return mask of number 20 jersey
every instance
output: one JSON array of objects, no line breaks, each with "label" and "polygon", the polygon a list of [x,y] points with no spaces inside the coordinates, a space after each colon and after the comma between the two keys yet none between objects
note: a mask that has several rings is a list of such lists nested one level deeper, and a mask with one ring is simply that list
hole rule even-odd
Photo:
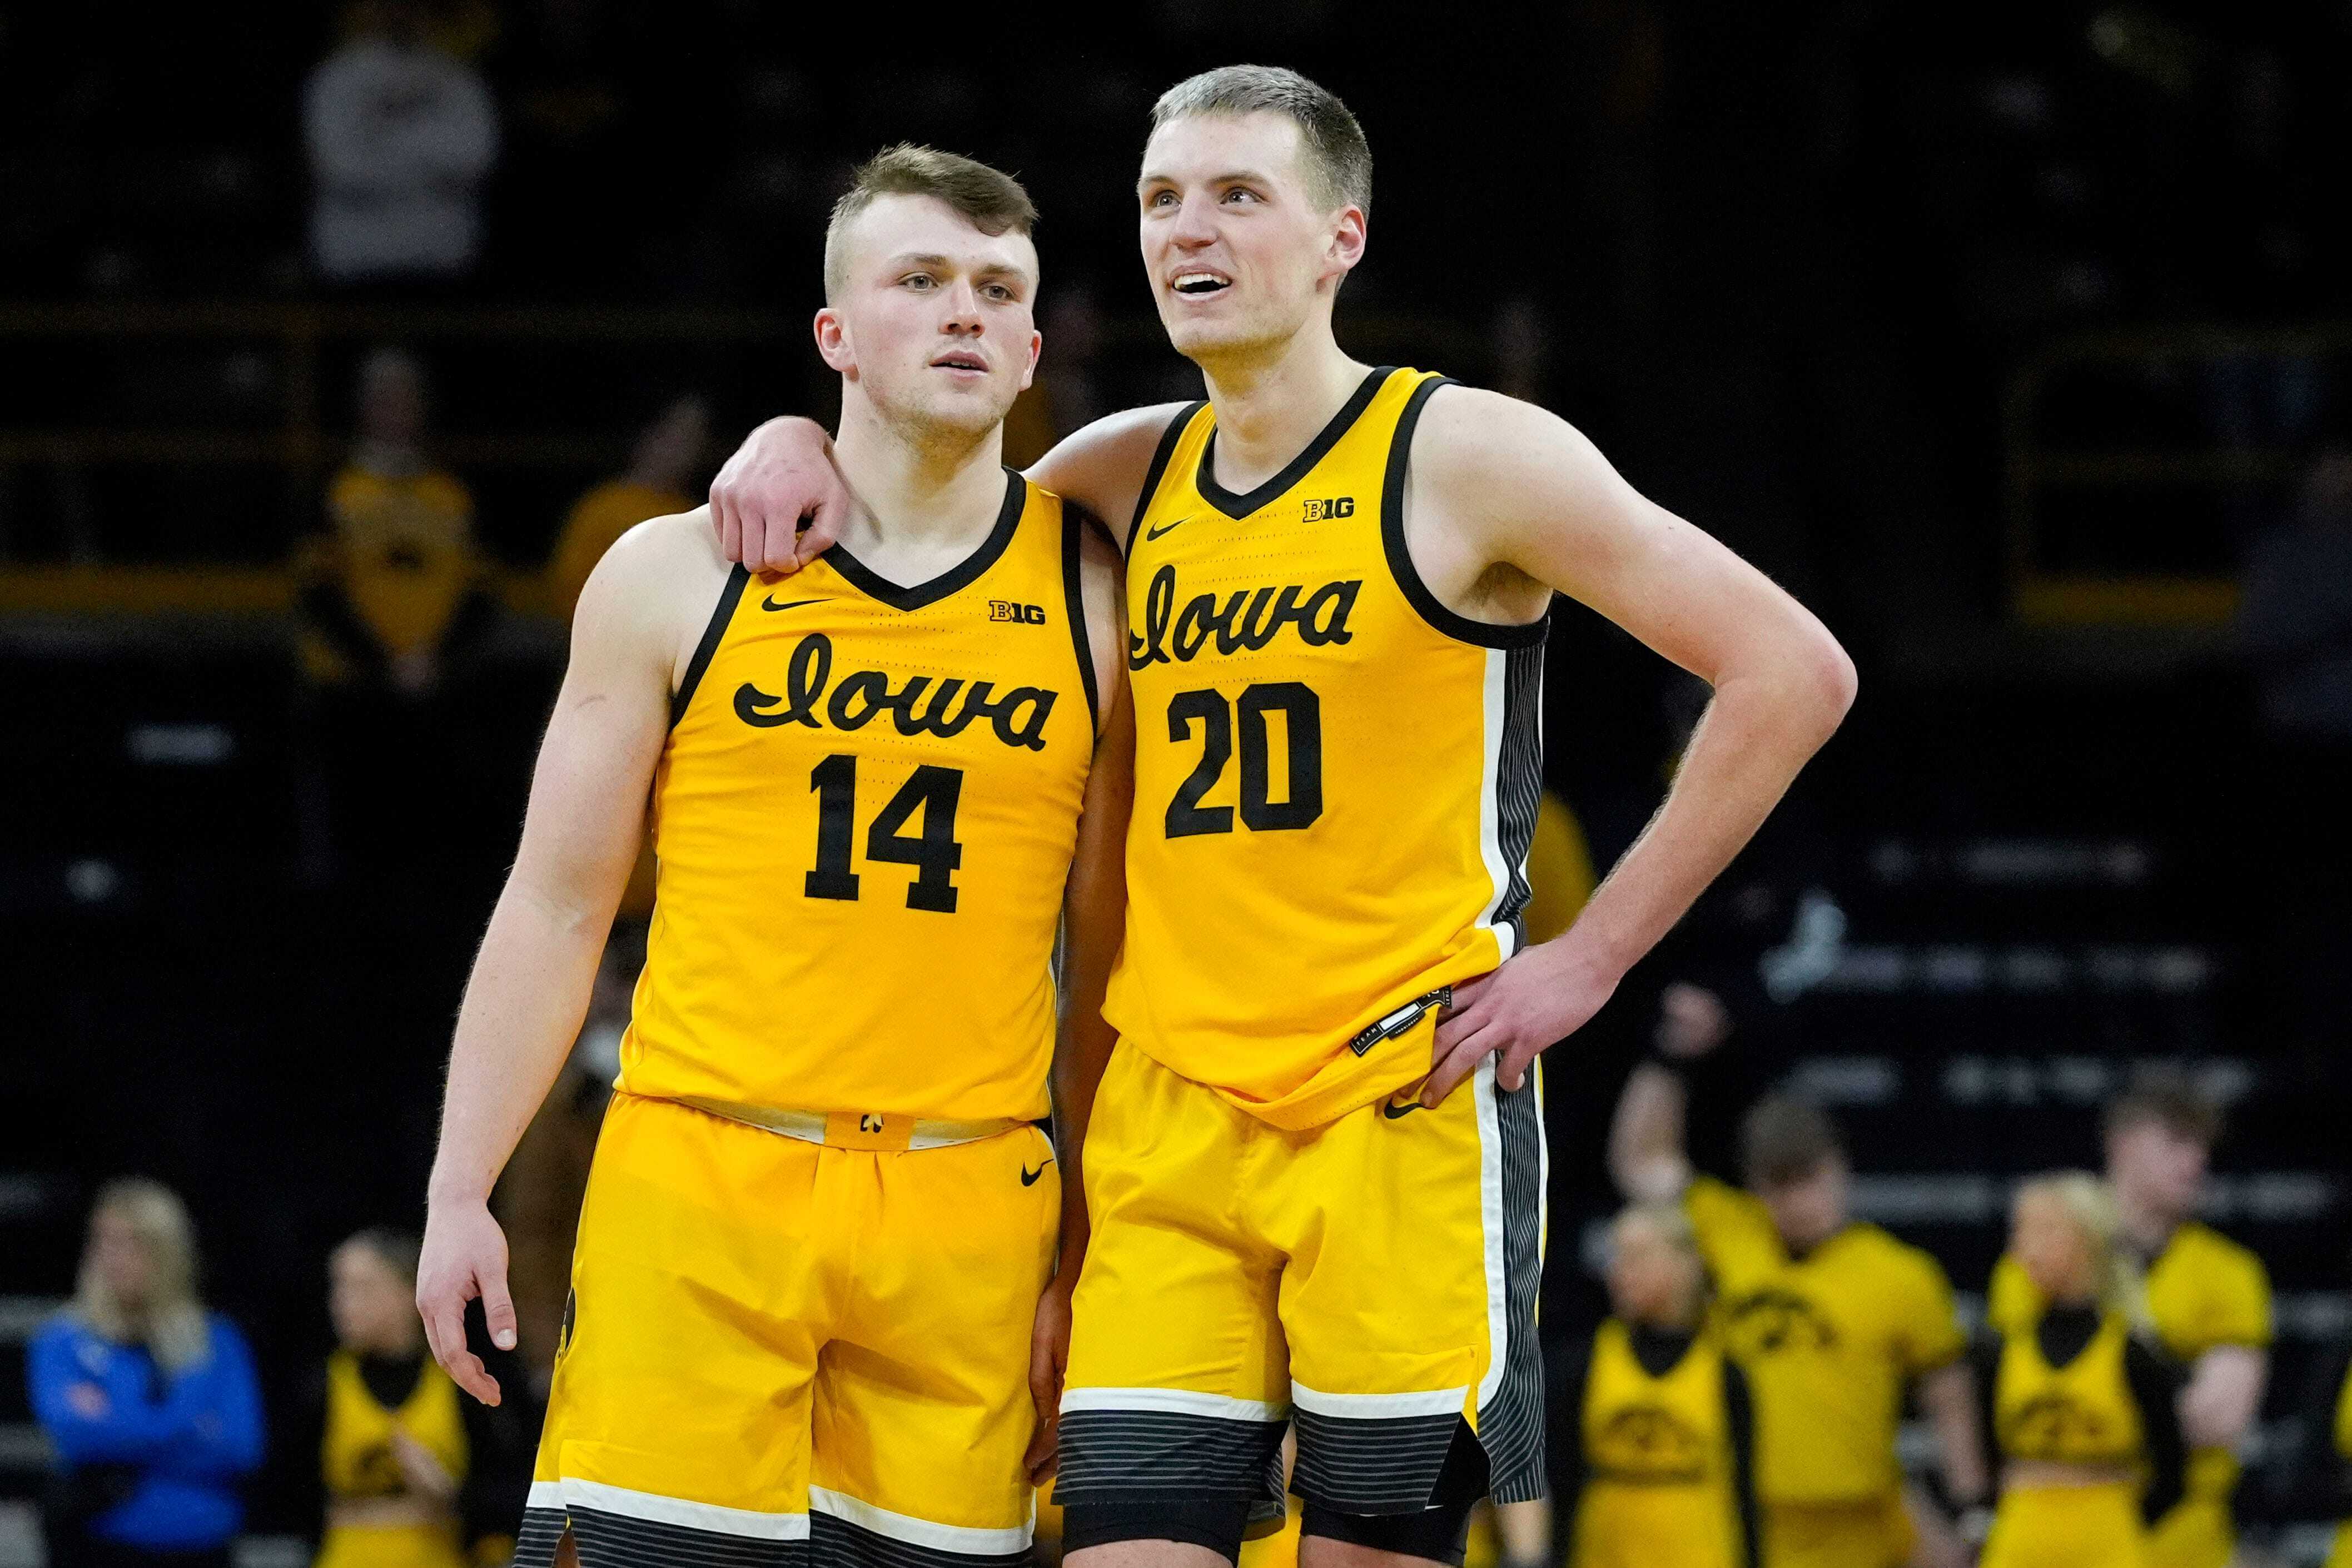
[{"label": "number 20 jersey", "polygon": [[1419,579],[1406,549],[1402,507],[1414,423],[1444,378],[1404,369],[1370,371],[1349,402],[1287,468],[1246,496],[1228,492],[1213,479],[1214,410],[1199,403],[1178,417],[1159,448],[1128,546],[1129,665],[1137,720],[1136,798],[1128,846],[1129,920],[1106,1010],[1126,1042],[1273,1125],[1317,1126],[1412,1082],[1430,1070],[1431,1030],[1414,998],[1496,967],[1522,944],[1528,854],[1539,795],[1538,704],[1545,622],[1513,627],[1474,622],[1448,611]]},{"label": "number 20 jersey", "polygon": [[991,536],[958,568],[912,589],[886,582],[839,546],[788,579],[733,572],[684,681],[651,793],[657,885],[647,955],[622,1055],[621,1089],[645,1096],[716,1100],[766,1108],[974,1120],[1044,1115],[1056,1014],[1051,959],[1097,729],[1095,681],[1078,595],[1080,514],[1008,470],[1005,501]]}]

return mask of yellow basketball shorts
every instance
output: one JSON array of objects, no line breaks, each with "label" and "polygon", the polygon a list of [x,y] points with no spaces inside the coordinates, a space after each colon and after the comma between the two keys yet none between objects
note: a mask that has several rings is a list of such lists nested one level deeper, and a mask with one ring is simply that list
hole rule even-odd
[{"label": "yellow basketball shorts", "polygon": [[572,1268],[573,1291],[516,1563],[545,1568],[568,1527],[584,1568],[848,1563],[923,1568],[1021,1562],[1029,1548],[1034,1502],[1021,1463],[1035,1423],[1027,1376],[1034,1308],[1052,1270],[1059,1220],[1059,1175],[1049,1139],[1031,1126],[972,1143],[911,1152],[817,1145],[659,1100],[615,1094],[593,1163]]},{"label": "yellow basketball shorts", "polygon": [[1505,1094],[1488,1064],[1433,1110],[1406,1097],[1364,1107],[1317,1129],[1282,1131],[1124,1045],[1114,1055],[1096,1099],[1084,1164],[1093,1236],[1075,1299],[1072,1347],[1061,1411],[1058,1499],[1064,1505],[1246,1500],[1267,1515],[1280,1505],[1283,1429],[1294,1426],[1298,1447],[1291,1490],[1328,1509],[1360,1516],[1415,1512],[1429,1507],[1465,1424],[1484,1450],[1490,1492],[1500,1502],[1544,1495],[1542,1381],[1534,1310],[1541,1260],[1545,1155],[1537,1082]]}]

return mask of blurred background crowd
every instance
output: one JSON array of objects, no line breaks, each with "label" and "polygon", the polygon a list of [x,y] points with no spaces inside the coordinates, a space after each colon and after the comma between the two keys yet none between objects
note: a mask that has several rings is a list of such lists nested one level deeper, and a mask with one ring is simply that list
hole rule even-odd
[{"label": "blurred background crowd", "polygon": [[[1611,1119],[1643,1070],[1682,1086],[1693,1163],[1742,1181],[1739,1123],[1768,1091],[1831,1117],[1852,1211],[1931,1253],[1977,1323],[2021,1177],[2107,1161],[2100,1112],[2161,1068],[2200,1159],[2183,1202],[2260,1259],[2264,1380],[2237,1443],[2244,1552],[2316,1563],[2346,1502],[2333,1424],[2352,1327],[2343,1051],[2352,1025],[2352,5],[2003,0],[1959,10],[1857,0],[1760,6],[1587,0],[1495,18],[1327,0],[1152,0],[1068,26],[928,17],[854,31],[752,0],[421,0],[169,8],[0,5],[0,933],[14,1009],[0,1072],[0,1353],[26,1374],[0,1378],[0,1563],[39,1563],[41,1505],[150,1547],[236,1548],[252,1568],[303,1562],[337,1514],[499,1544],[530,1463],[531,1393],[552,1354],[576,1202],[641,954],[651,867],[634,890],[576,1054],[500,1189],[524,1327],[506,1408],[440,1408],[404,1301],[451,1015],[512,841],[573,598],[602,549],[635,521],[696,504],[724,451],[769,413],[833,412],[808,336],[824,214],[851,164],[888,141],[924,140],[1016,171],[1042,208],[1044,367],[1009,426],[1012,462],[1129,402],[1197,394],[1137,278],[1130,185],[1151,98],[1183,74],[1249,57],[1296,66],[1349,99],[1379,159],[1371,249],[1339,312],[1341,341],[1364,361],[1431,366],[1548,405],[1589,432],[1643,491],[1724,538],[1814,606],[1859,661],[1862,703],[1763,837],[1593,1026],[1548,1059],[1553,1211],[1543,1322],[1570,1362],[1602,1313]],[[1653,809],[1705,692],[1585,612],[1563,610],[1549,649],[1541,917],[1563,922]],[[414,1416],[353,1437],[365,1409]],[[1936,1469],[1925,1419],[1905,1454]]]}]

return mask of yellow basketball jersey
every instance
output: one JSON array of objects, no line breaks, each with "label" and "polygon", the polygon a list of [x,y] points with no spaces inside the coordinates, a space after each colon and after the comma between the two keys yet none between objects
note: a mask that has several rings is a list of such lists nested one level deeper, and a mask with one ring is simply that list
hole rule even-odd
[{"label": "yellow basketball jersey", "polygon": [[1129,1044],[1277,1126],[1315,1126],[1391,1092],[1428,1072],[1431,1044],[1414,999],[1495,967],[1522,945],[1527,857],[1540,789],[1538,706],[1545,624],[1494,626],[1453,614],[1418,578],[1406,549],[1402,504],[1412,430],[1441,378],[1412,370],[1377,370],[1289,467],[1247,495],[1233,495],[1213,479],[1214,410],[1201,403],[1176,418],[1156,455],[1129,543],[1129,667],[1138,728],[1126,941],[1106,1010]]},{"label": "yellow basketball jersey", "polygon": [[637,1095],[721,1101],[764,1108],[975,1119],[1042,1116],[1056,1015],[1051,956],[1096,734],[1097,692],[1078,592],[1081,515],[1007,469],[1006,500],[990,538],[956,570],[909,589],[887,583],[839,547],[788,580],[732,574],[674,704],[674,726],[652,787],[656,903],[618,1087]]},{"label": "yellow basketball jersey", "polygon": [[469,1448],[456,1386],[440,1366],[426,1359],[415,1388],[396,1410],[385,1407],[366,1386],[355,1356],[339,1350],[329,1357],[324,1433],[320,1459],[322,1479],[330,1499],[404,1496],[409,1489],[390,1445],[394,1426],[426,1449],[452,1477],[463,1481],[468,1469]]},{"label": "yellow basketball jersey", "polygon": [[1612,1317],[1595,1334],[1579,1421],[1588,1479],[1577,1507],[1573,1568],[1613,1568],[1671,1563],[1679,1568],[1733,1568],[1740,1560],[1722,1354],[1713,1335],[1704,1333],[1664,1375],[1653,1375],[1634,1354],[1626,1325]]},{"label": "yellow basketball jersey", "polygon": [[2097,1466],[2135,1464],[2141,1458],[2144,1446],[2142,1417],[2126,1377],[2126,1354],[2130,1327],[2121,1313],[2109,1312],[2085,1347],[2063,1367],[2053,1367],[2042,1353],[2033,1323],[2004,1333],[1993,1394],[1993,1418],[1999,1450],[2008,1458]]}]

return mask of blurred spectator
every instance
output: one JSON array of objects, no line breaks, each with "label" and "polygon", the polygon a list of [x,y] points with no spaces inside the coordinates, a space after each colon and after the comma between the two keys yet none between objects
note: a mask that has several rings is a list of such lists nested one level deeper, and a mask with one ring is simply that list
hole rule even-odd
[{"label": "blurred spectator", "polygon": [[1896,1448],[1897,1415],[1908,1393],[1933,1427],[1947,1499],[1963,1511],[1982,1505],[1991,1490],[1979,1438],[1973,1375],[1961,1359],[1967,1342],[1946,1274],[1932,1257],[1850,1214],[1851,1167],[1837,1129],[1815,1105],[1770,1095],[1748,1108],[1738,1140],[1745,1190],[1695,1172],[1686,1142],[1682,1071],[1699,1038],[1662,1029],[1659,1051],[1627,1080],[1610,1135],[1610,1163],[1621,1190],[1634,1202],[1679,1203],[1720,1296],[1726,1347],[1748,1378],[1757,1405],[1758,1479],[1766,1561],[1958,1562],[1962,1548],[1939,1510],[1906,1479]]},{"label": "blurred spectator", "polygon": [[188,1214],[173,1192],[148,1180],[110,1182],[97,1197],[73,1303],[37,1332],[27,1354],[32,1409],[58,1457],[44,1514],[54,1568],[128,1568],[139,1564],[226,1565],[244,1513],[239,1484],[263,1457],[263,1418],[254,1366],[244,1339],[225,1318],[206,1312],[196,1291],[196,1249]]},{"label": "blurred spectator", "polygon": [[499,133],[491,94],[476,68],[432,47],[435,9],[422,0],[369,0],[356,7],[353,34],[312,71],[304,91],[304,137],[316,187],[310,226],[311,256],[320,277],[332,285],[443,284],[465,278],[477,266],[481,245],[480,191],[496,158]]},{"label": "blurred spectator", "polygon": [[[2145,1271],[2145,1312],[2163,1349],[2188,1372],[2179,1401],[2180,1422],[2190,1448],[2183,1498],[2154,1522],[2149,1560],[2159,1568],[2229,1562],[2235,1534],[2231,1501],[2241,1472],[2237,1451],[2250,1432],[2265,1388],[2273,1329],[2269,1276],[2258,1256],[2196,1219],[2211,1152],[2223,1129],[2221,1107],[2184,1074],[2168,1067],[2140,1071],[2105,1112],[2105,1176],[2118,1216],[2119,1234]],[[2022,1259],[2011,1253],[1997,1264],[1988,1294],[1987,1320],[2003,1334],[2024,1332],[2046,1305]]]},{"label": "blurred spectator", "polygon": [[351,1237],[331,1254],[330,1307],[338,1344],[307,1400],[308,1439],[295,1457],[320,1494],[311,1514],[321,1529],[314,1568],[463,1568],[467,1562],[506,1563],[529,1483],[532,1443],[514,1401],[492,1409],[463,1396],[427,1353],[414,1300],[419,1243],[414,1236],[373,1228]]},{"label": "blurred spectator", "polygon": [[588,490],[572,507],[551,557],[546,581],[547,603],[568,621],[590,573],[610,547],[631,528],[649,518],[689,510],[698,504],[687,491],[706,460],[711,434],[710,407],[701,395],[691,393],[672,399],[637,435],[627,471]]},{"label": "blurred spectator", "polygon": [[1988,1568],[2053,1568],[2062,1563],[2228,1563],[2231,1552],[2182,1553],[2147,1532],[2182,1497],[2185,1465],[2180,1370],[2149,1332],[2147,1298],[2125,1215],[2109,1186],[2084,1172],[2063,1172],[2025,1182],[2015,1194],[2009,1253],[2038,1304],[2030,1315],[1994,1322],[2000,1338],[1978,1355],[1979,1386],[1985,1391],[1981,1423],[2000,1494],[1981,1562]]},{"label": "blurred spectator", "polygon": [[509,1287],[518,1322],[518,1354],[538,1395],[545,1396],[561,1337],[570,1287],[572,1254],[598,1131],[620,1069],[621,1041],[630,1021],[634,989],[645,960],[646,927],[637,921],[623,921],[608,943],[593,986],[587,1016],[561,1074],[524,1134],[497,1187],[493,1202],[509,1243]]},{"label": "blurred spectator", "polygon": [[422,444],[428,421],[427,389],[420,362],[402,350],[380,349],[369,357],[361,371],[358,438],[349,461],[332,480],[325,502],[331,531],[305,553],[303,604],[311,635],[307,651],[313,675],[328,682],[386,685],[411,698],[431,694],[450,659],[485,633],[494,612],[472,539],[472,498],[461,480],[433,466]]},{"label": "blurred spectator", "polygon": [[1678,1205],[1649,1202],[1622,1209],[1610,1229],[1607,1271],[1612,1313],[1582,1353],[1565,1358],[1549,1397],[1552,1476],[1569,1521],[1568,1563],[1574,1568],[1755,1564],[1759,1561],[1753,1460],[1754,1416],[1747,1379],[1707,1324],[1708,1278],[1690,1222]]}]

